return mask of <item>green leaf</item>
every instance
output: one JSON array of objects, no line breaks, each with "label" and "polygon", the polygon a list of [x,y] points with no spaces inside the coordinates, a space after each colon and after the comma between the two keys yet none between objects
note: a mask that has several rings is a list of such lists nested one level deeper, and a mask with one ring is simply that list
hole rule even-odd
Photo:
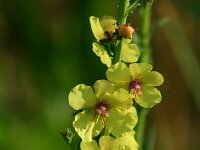
[{"label": "green leaf", "polygon": [[79,146],[81,139],[78,135],[74,129],[75,128],[70,128],[72,127],[64,129],[61,133],[60,133],[64,139],[67,145],[67,148],[69,145],[69,149],[74,149],[74,150],[79,148],[81,146]]},{"label": "green leaf", "polygon": [[95,106],[97,102],[97,100],[93,90],[92,87],[84,85],[85,84],[80,84],[78,85],[71,90],[68,97],[69,100],[69,104],[73,109],[77,110],[81,109],[88,108]]},{"label": "green leaf", "polygon": [[102,63],[107,65],[107,67],[110,67],[112,63],[111,59],[107,52],[105,48],[99,44],[95,42],[93,42],[92,46],[93,44],[93,52],[99,57],[100,57]]},{"label": "green leaf", "polygon": [[152,65],[145,63],[133,63],[129,65],[130,71],[133,78],[134,79],[139,79],[144,76],[144,75],[152,70]]},{"label": "green leaf", "polygon": [[94,87],[93,85],[95,91],[96,97],[100,100],[105,99],[107,95],[113,93],[114,89],[115,89],[114,84],[111,83],[106,80],[98,80],[94,83]]},{"label": "green leaf", "polygon": [[159,86],[163,84],[164,80],[163,76],[158,72],[154,71],[150,71],[152,72],[149,72],[143,76],[142,80],[145,85],[150,86]]},{"label": "green leaf", "polygon": [[145,108],[152,108],[155,104],[160,103],[162,98],[161,94],[159,90],[157,90],[157,88],[150,86],[146,86],[144,85],[142,90],[142,94],[139,96],[140,95],[136,95],[135,101],[141,106]]},{"label": "green leaf", "polygon": [[128,67],[127,68],[126,64],[122,63],[117,63],[113,65],[106,71],[106,76],[109,81],[115,83],[129,83],[131,79],[131,74]]},{"label": "green leaf", "polygon": [[122,61],[129,63],[137,62],[140,54],[140,52],[135,44],[133,44],[129,42],[131,40],[123,39],[122,42],[122,48],[121,46],[122,50]]},{"label": "green leaf", "polygon": [[74,137],[74,134],[70,128],[67,128],[65,131],[61,132],[61,134],[66,142],[67,144],[71,144]]},{"label": "green leaf", "polygon": [[107,118],[106,123],[107,130],[115,136],[117,137],[122,136],[126,133],[127,133],[133,130],[133,129],[137,123],[138,120],[137,113],[136,109],[133,106],[126,110],[122,110],[115,108],[111,109],[110,112],[110,116]]},{"label": "green leaf", "polygon": [[103,29],[101,25],[98,17],[91,16],[90,18],[89,18],[92,31],[95,37],[98,41],[106,38],[106,36]]},{"label": "green leaf", "polygon": [[75,116],[75,120],[73,121],[73,125],[76,131],[83,141],[87,142],[91,142],[92,141],[92,137],[97,136],[104,127],[104,125],[102,121],[101,121],[96,117],[95,116],[95,112],[93,111],[88,110],[84,110]]},{"label": "green leaf", "polygon": [[91,142],[83,142],[83,140],[80,144],[81,150],[100,150],[100,149],[96,141],[92,140]]}]

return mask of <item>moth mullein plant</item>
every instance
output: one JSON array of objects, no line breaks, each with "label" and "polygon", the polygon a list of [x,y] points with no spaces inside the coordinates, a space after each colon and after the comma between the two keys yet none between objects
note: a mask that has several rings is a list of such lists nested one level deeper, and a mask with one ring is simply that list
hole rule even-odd
[{"label": "moth mullein plant", "polygon": [[[75,111],[74,120],[72,124],[75,131],[81,140],[80,145],[80,150],[138,150],[140,146],[135,138],[135,128],[138,122],[138,112],[136,108],[140,107],[147,108],[151,108],[162,100],[161,92],[156,88],[164,83],[163,75],[158,72],[153,70],[153,65],[146,63],[138,62],[140,55],[140,51],[137,46],[133,42],[133,35],[135,31],[133,27],[128,23],[124,23],[120,24],[114,17],[110,16],[96,17],[92,15],[89,19],[92,31],[95,39],[92,45],[92,50],[100,59],[103,64],[107,66],[106,75],[106,79],[102,79],[95,81],[93,86],[89,86],[84,84],[78,84],[69,92],[68,99],[68,103]],[[141,1],[137,2],[141,4]]]}]

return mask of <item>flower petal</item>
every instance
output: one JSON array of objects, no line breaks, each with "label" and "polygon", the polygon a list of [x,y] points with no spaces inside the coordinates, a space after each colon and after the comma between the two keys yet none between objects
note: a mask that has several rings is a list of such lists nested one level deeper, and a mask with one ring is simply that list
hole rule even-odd
[{"label": "flower petal", "polygon": [[103,136],[99,139],[99,143],[101,150],[116,150],[118,149],[114,149],[115,145],[115,139],[109,136]]},{"label": "flower petal", "polygon": [[98,121],[96,116],[95,118],[95,112],[93,111],[87,110],[85,110],[79,113],[75,116],[75,120],[73,121],[73,125],[76,131],[83,141],[87,142],[91,142],[92,141],[92,137],[98,135],[103,128],[104,127],[104,123],[103,125],[98,118]]},{"label": "flower petal", "polygon": [[106,123],[107,130],[115,136],[117,137],[122,136],[127,133],[131,131],[135,126],[136,125],[138,120],[137,113],[136,109],[132,106],[132,107],[126,110],[122,110],[115,108],[110,110],[110,116],[107,118]]},{"label": "flower petal", "polygon": [[85,84],[80,84],[78,85],[71,90],[68,97],[69,100],[69,104],[73,109],[77,110],[81,109],[88,108],[95,106],[97,102],[97,100],[93,90],[92,87],[84,85]]},{"label": "flower petal", "polygon": [[95,42],[92,43],[93,48],[93,52],[99,57],[100,57],[102,63],[107,65],[107,67],[110,67],[112,63],[111,59],[107,52],[103,46]]},{"label": "flower petal", "polygon": [[117,63],[113,65],[106,71],[106,74],[107,78],[110,82],[117,83],[129,83],[131,79],[131,74],[128,67],[127,68],[126,64],[122,63]]},{"label": "flower petal", "polygon": [[157,88],[150,86],[144,86],[142,92],[143,93],[139,96],[137,95],[135,99],[137,103],[141,106],[145,108],[150,108],[154,106],[155,104],[160,103],[160,102],[162,98],[161,94],[159,90],[157,90]]},{"label": "flower petal", "polygon": [[111,83],[106,80],[99,80],[95,82],[93,87],[94,87],[95,92],[96,96],[99,100],[105,99],[106,95],[109,94],[113,93],[114,89],[115,89],[114,84]]},{"label": "flower petal", "polygon": [[163,77],[160,73],[155,71],[150,71],[152,72],[149,72],[143,76],[142,80],[145,85],[150,86],[158,86],[162,85],[163,81],[164,83],[164,78]]},{"label": "flower petal", "polygon": [[111,16],[104,16],[100,18],[100,23],[102,28],[104,32],[108,31],[110,33],[114,33],[115,31],[115,26],[114,26],[117,21]]},{"label": "flower petal", "polygon": [[117,150],[123,147],[125,150],[138,150],[138,146],[139,147],[134,137],[134,132],[132,131],[129,133],[128,133],[125,135],[121,137],[116,138],[115,143],[116,147],[119,147],[114,149]]},{"label": "flower petal", "polygon": [[80,146],[81,150],[100,150],[100,149],[96,141],[94,140],[90,141],[92,142],[83,142],[83,140],[80,144]]},{"label": "flower petal", "polygon": [[130,70],[131,74],[133,77],[133,79],[139,79],[148,72],[150,72],[152,69],[152,65],[145,63],[133,63],[129,65]]},{"label": "flower petal", "polygon": [[137,61],[139,57],[140,53],[140,52],[135,44],[133,44],[129,42],[128,41],[130,40],[123,39],[122,42],[122,61],[129,63],[132,63]]},{"label": "flower petal", "polygon": [[115,89],[123,88],[124,89],[128,91],[129,89],[129,83],[117,83],[119,84],[115,84]]},{"label": "flower petal", "polygon": [[106,36],[101,25],[98,17],[91,16],[90,18],[89,18],[92,31],[94,35],[97,40],[101,40],[106,38]]},{"label": "flower petal", "polygon": [[101,116],[96,116],[95,119],[96,120],[95,125],[93,129],[92,137],[95,137],[99,135],[103,128],[104,128],[105,124],[104,120],[102,118],[98,118]]},{"label": "flower petal", "polygon": [[133,101],[129,94],[129,92],[127,90],[120,88],[116,90],[115,90],[111,97],[111,99],[109,101],[110,105],[111,103],[112,108],[119,108],[126,109],[131,107],[133,103]]}]

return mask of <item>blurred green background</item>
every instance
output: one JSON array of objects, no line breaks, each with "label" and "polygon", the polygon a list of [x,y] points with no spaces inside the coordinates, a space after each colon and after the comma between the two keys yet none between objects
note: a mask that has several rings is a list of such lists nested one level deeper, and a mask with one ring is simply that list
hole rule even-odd
[{"label": "blurred green background", "polygon": [[[70,90],[77,84],[82,83],[90,85],[96,81],[94,80],[105,78],[104,74],[106,67],[102,65],[99,60],[91,50],[91,40],[93,37],[90,27],[88,18],[92,15],[96,16],[111,15],[117,18],[117,0],[90,0],[86,1],[80,0],[76,1],[68,0],[1,0],[0,3],[0,150],[58,150],[69,149],[60,134],[65,128],[71,124],[72,119],[71,114],[72,110],[67,105],[67,97]],[[200,69],[199,65],[200,61],[200,29],[200,1],[196,0],[154,0],[154,4],[152,10],[152,37],[151,44],[153,51],[154,69],[164,74],[165,79],[165,83],[160,89],[164,96],[162,103],[153,108],[149,115],[147,125],[153,132],[152,136],[155,137],[154,143],[153,150],[199,150],[200,144]],[[140,33],[138,14],[136,9],[134,14],[127,19]]]}]

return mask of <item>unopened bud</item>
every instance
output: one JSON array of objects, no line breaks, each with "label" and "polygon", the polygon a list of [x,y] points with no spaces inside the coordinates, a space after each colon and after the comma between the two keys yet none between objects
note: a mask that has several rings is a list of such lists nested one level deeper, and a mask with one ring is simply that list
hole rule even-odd
[{"label": "unopened bud", "polygon": [[130,39],[131,38],[133,33],[135,30],[134,31],[133,27],[131,27],[129,23],[127,24],[122,24],[118,25],[118,36],[126,39]]}]

